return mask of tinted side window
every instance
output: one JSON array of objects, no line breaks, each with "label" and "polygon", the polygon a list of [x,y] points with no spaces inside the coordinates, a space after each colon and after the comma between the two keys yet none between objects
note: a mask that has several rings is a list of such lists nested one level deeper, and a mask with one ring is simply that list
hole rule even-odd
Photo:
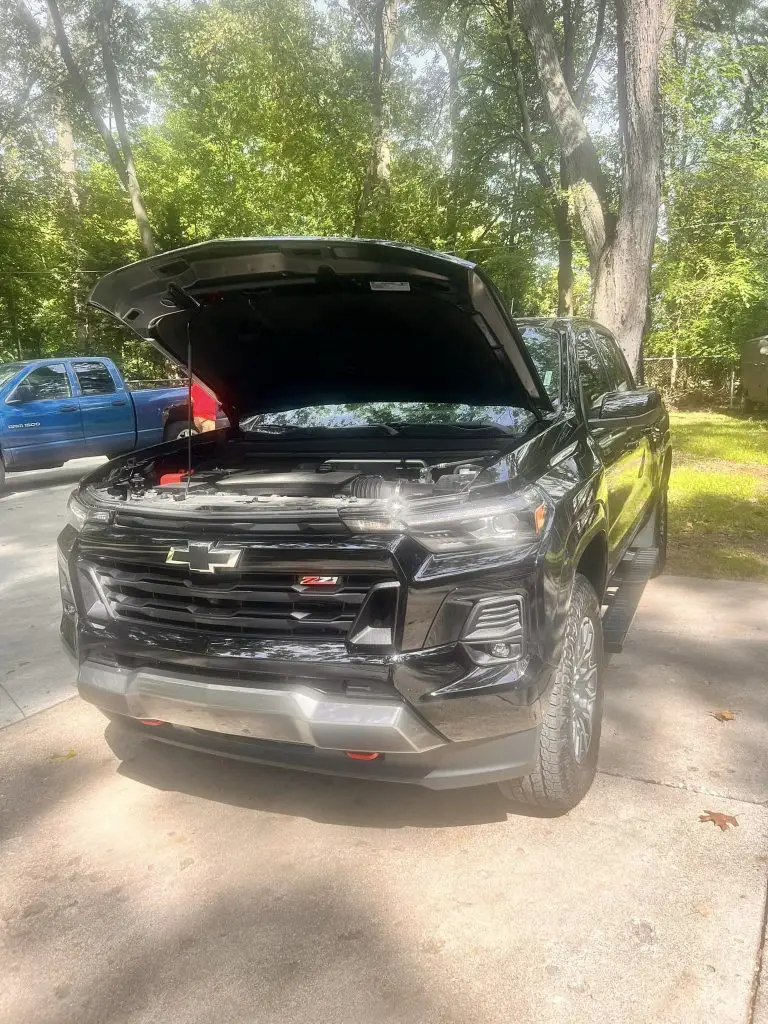
[{"label": "tinted side window", "polygon": [[34,370],[25,377],[16,389],[19,398],[24,397],[27,401],[60,399],[70,397],[71,391],[67,374],[64,364],[53,364],[40,367]]},{"label": "tinted side window", "polygon": [[529,326],[521,326],[522,336],[529,351],[547,393],[553,403],[559,403],[561,394],[561,344],[559,332],[548,328]]},{"label": "tinted side window", "polygon": [[116,389],[110,373],[102,362],[94,361],[73,363],[73,366],[83,395],[97,395],[114,393]]},{"label": "tinted side window", "polygon": [[609,378],[599,352],[594,335],[590,329],[585,328],[578,331],[577,336],[577,346],[580,382],[585,410],[589,410],[596,406],[602,396],[613,389],[612,382]]},{"label": "tinted side window", "polygon": [[635,385],[627,363],[614,338],[605,331],[596,330],[595,332],[599,346],[611,378],[613,390],[620,391],[632,390]]}]

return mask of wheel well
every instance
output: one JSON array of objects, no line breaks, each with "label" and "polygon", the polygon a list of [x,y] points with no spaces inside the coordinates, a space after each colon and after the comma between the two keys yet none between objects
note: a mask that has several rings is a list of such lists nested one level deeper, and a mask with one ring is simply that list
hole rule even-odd
[{"label": "wheel well", "polygon": [[585,577],[592,585],[599,599],[603,597],[605,589],[607,570],[607,542],[604,534],[600,533],[592,539],[580,556],[576,571]]},{"label": "wheel well", "polygon": [[184,403],[171,407],[167,412],[164,425],[167,426],[172,423],[177,422],[180,420],[188,420],[188,407],[186,403]]}]

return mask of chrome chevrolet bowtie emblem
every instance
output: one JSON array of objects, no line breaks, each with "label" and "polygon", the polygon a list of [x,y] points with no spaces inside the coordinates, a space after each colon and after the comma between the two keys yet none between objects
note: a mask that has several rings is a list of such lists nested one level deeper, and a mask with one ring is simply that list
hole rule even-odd
[{"label": "chrome chevrolet bowtie emblem", "polygon": [[188,542],[185,546],[171,547],[166,558],[166,563],[188,567],[191,572],[213,573],[221,569],[233,569],[237,567],[243,553],[243,549],[237,548],[218,547],[218,545],[204,542]]}]

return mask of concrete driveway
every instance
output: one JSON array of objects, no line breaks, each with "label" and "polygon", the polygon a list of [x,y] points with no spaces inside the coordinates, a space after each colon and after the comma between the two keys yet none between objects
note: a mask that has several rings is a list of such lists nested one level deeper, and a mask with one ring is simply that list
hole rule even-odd
[{"label": "concrete driveway", "polygon": [[[11,1024],[143,1024],[151,1022],[340,1022],[477,1024],[579,1022],[768,1022],[768,1005],[759,986],[768,857],[768,587],[664,577],[649,586],[627,649],[611,662],[601,769],[591,794],[571,815],[554,820],[509,813],[493,790],[439,793],[265,769],[120,739],[95,711],[75,697],[18,722],[0,732],[0,1019]],[[20,710],[70,693],[69,668],[57,652],[55,568],[48,563],[67,491],[56,477],[57,491],[16,492],[0,500],[4,569],[0,609],[4,663],[18,667],[2,684]],[[697,819],[706,809],[733,814],[740,824],[726,833]],[[723,707],[736,711],[736,720],[720,724],[710,714]],[[11,578],[6,565],[13,557],[25,575]]]},{"label": "concrete driveway", "polygon": [[78,480],[106,460],[100,458],[74,460],[55,470],[9,474],[0,495],[0,671],[0,728],[59,702],[74,693],[74,676],[62,658],[57,634],[60,611],[56,554],[56,539],[65,522],[67,498]]}]

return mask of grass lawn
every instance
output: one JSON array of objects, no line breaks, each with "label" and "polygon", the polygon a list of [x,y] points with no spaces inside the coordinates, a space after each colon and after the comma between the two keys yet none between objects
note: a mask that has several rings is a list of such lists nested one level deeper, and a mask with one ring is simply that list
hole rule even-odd
[{"label": "grass lawn", "polygon": [[768,581],[768,419],[711,413],[679,413],[670,414],[674,457],[669,494],[670,535],[667,572],[715,578],[755,579]]}]

